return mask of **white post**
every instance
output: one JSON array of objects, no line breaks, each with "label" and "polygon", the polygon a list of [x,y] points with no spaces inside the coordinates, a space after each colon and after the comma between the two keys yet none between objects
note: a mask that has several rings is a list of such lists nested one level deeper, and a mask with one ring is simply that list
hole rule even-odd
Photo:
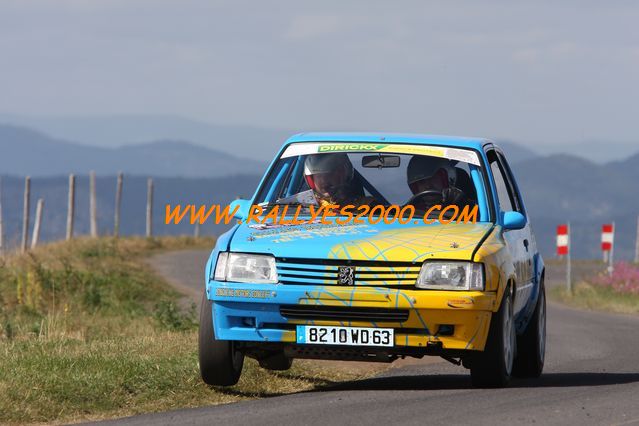
[{"label": "white post", "polygon": [[27,248],[28,237],[29,225],[30,201],[30,178],[28,175],[25,179],[24,197],[23,204],[23,223],[22,230],[21,251],[22,253],[26,252]]},{"label": "white post", "polygon": [[152,178],[148,178],[147,185],[147,198],[146,221],[146,237],[152,237],[152,221],[153,191],[153,182]]},{"label": "white post", "polygon": [[67,213],[66,236],[66,241],[73,239],[74,225],[75,196],[75,178],[74,174],[69,174],[68,191],[68,206]]},{"label": "white post", "polygon": [[571,270],[571,230],[570,221],[567,224],[567,229],[568,243],[566,259],[566,272],[567,292],[572,293]]},{"label": "white post", "polygon": [[44,203],[44,201],[41,197],[37,202],[36,209],[34,227],[31,244],[32,249],[36,247],[39,241],[41,226],[42,218],[42,214]]},{"label": "white post", "polygon": [[117,177],[116,190],[115,202],[114,223],[114,236],[118,238],[120,231],[120,214],[122,193],[123,177],[123,173],[119,172]]},{"label": "white post", "polygon": [[94,238],[98,236],[97,217],[97,212],[96,189],[96,176],[94,171],[91,171],[90,174],[90,235]]},{"label": "white post", "polygon": [[614,269],[613,261],[614,245],[615,227],[615,223],[613,220],[612,227],[612,242],[610,251],[609,256],[609,262],[608,271],[610,276],[612,276]]}]

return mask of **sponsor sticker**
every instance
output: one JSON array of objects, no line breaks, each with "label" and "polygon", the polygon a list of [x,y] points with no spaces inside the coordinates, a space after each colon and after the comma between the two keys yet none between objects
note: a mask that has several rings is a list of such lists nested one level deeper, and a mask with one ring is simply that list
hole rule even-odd
[{"label": "sponsor sticker", "polygon": [[365,143],[294,143],[289,145],[280,158],[286,158],[294,156],[336,152],[373,152],[403,154],[422,155],[438,157],[453,160],[460,161],[475,165],[480,165],[480,161],[476,152],[468,149],[434,146],[410,144],[387,144]]}]

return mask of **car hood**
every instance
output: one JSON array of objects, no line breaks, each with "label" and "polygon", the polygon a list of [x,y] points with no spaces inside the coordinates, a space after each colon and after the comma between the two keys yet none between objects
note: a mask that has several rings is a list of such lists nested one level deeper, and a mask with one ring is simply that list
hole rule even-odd
[{"label": "car hood", "polygon": [[230,247],[231,251],[253,253],[270,253],[277,257],[294,258],[339,259],[386,261],[405,261],[420,262],[429,258],[471,260],[475,249],[492,227],[492,223],[459,224],[453,223],[445,225],[437,223],[426,225],[422,224],[414,226],[395,224],[369,224],[330,225],[317,223],[294,226],[286,226],[240,225],[233,236]]}]

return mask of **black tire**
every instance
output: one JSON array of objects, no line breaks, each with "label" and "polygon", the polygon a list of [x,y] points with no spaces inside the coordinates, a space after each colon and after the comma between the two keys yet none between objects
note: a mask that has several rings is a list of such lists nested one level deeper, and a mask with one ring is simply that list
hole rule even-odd
[{"label": "black tire", "polygon": [[513,298],[512,289],[510,285],[506,290],[499,310],[492,315],[488,338],[484,350],[474,355],[470,365],[472,385],[476,387],[488,388],[505,387],[509,382],[511,377],[516,341],[513,311]]},{"label": "black tire", "polygon": [[208,300],[205,293],[202,300],[200,317],[199,338],[199,363],[202,380],[209,385],[224,386],[228,386],[235,385],[238,381],[242,371],[244,359],[244,354],[237,350],[233,341],[216,340],[213,327],[212,314],[212,302]]},{"label": "black tire", "polygon": [[545,286],[542,278],[538,300],[532,317],[529,322],[524,333],[518,337],[517,344],[517,355],[513,369],[513,376],[525,378],[536,378],[540,376],[543,370],[545,357],[546,335],[546,309]]},{"label": "black tire", "polygon": [[293,359],[285,356],[283,352],[278,352],[266,358],[260,359],[259,362],[260,367],[268,370],[279,371],[285,371],[291,368]]}]

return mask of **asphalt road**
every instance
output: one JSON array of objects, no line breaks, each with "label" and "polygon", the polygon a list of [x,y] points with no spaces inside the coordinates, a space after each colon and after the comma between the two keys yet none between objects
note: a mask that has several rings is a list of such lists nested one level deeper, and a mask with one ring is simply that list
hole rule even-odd
[{"label": "asphalt road", "polygon": [[[537,423],[546,424],[639,424],[639,317],[580,311],[550,303],[548,307],[548,336],[546,364],[542,378],[534,380],[514,380],[509,388],[490,390],[472,389],[468,371],[446,362],[407,365],[388,370],[375,378],[341,384],[329,390],[308,392],[238,403],[138,416],[109,422],[122,425],[221,425],[225,424],[256,425],[399,424],[458,424],[462,423],[485,424]],[[186,251],[162,255],[152,260],[172,282],[195,289],[192,295],[200,294],[206,252]]]}]

